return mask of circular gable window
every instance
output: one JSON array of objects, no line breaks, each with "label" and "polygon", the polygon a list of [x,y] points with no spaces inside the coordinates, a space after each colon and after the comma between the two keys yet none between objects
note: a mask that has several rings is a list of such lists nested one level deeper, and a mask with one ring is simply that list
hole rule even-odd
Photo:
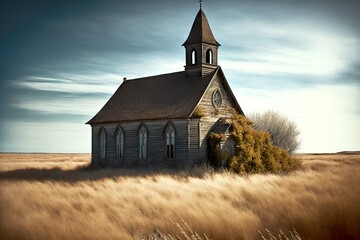
[{"label": "circular gable window", "polygon": [[215,89],[212,95],[212,102],[215,108],[216,107],[220,107],[222,103],[222,97],[221,93],[219,89]]}]

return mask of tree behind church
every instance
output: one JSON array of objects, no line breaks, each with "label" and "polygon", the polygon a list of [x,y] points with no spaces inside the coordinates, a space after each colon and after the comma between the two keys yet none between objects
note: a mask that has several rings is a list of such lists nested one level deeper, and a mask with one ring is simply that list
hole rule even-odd
[{"label": "tree behind church", "polygon": [[297,127],[295,123],[291,121],[286,117],[282,115],[278,112],[269,110],[263,113],[254,113],[249,115],[248,117],[254,124],[254,128],[261,131],[265,131],[269,132],[271,139],[273,144],[281,148],[286,150],[290,153],[294,152],[299,148],[300,144],[299,136],[300,132]]}]

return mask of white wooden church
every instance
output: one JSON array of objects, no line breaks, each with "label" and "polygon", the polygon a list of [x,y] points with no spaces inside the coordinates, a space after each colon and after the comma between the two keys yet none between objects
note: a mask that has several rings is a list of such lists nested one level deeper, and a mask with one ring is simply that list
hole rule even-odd
[{"label": "white wooden church", "polygon": [[[231,117],[230,107],[234,109],[240,114],[244,114],[229,85],[221,68],[218,64],[218,49],[220,45],[215,39],[203,10],[200,9],[196,16],[187,40],[182,44],[185,48],[185,67],[184,71],[128,80],[124,81],[113,95],[103,107],[87,124],[91,124],[92,136],[92,166],[115,166],[119,167],[144,166],[189,167],[203,161],[208,159],[207,136],[210,132],[221,132],[226,133],[231,125],[224,120]],[[229,141],[222,145],[223,151],[233,152],[233,144]]]}]

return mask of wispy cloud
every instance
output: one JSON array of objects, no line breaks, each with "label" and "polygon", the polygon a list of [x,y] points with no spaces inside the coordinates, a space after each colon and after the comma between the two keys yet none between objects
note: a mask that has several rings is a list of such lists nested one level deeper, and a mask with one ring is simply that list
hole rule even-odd
[{"label": "wispy cloud", "polygon": [[45,101],[43,100],[38,100],[34,99],[26,101],[22,101],[18,103],[14,103],[13,106],[19,109],[32,110],[41,112],[45,112],[58,114],[60,113],[64,114],[81,115],[88,115],[95,114],[105,104],[106,100],[96,99],[77,99],[75,102],[71,99],[59,99],[53,98],[55,99],[49,99]]},{"label": "wispy cloud", "polygon": [[[133,78],[166,73],[163,69],[168,69],[169,72],[182,70],[182,65],[178,59],[171,61],[172,58],[162,58],[161,55],[151,59],[150,55],[143,58],[136,57],[136,61],[129,61],[118,68],[117,72],[123,69],[126,74],[121,75],[112,73],[96,72],[89,70],[88,74],[76,74],[56,72],[45,72],[40,76],[27,76],[13,82],[14,87],[20,89],[20,94],[27,97],[18,98],[13,102],[11,106],[17,109],[38,112],[46,112],[50,114],[60,114],[83,115],[91,116],[97,113],[123,81],[123,76],[127,76],[129,79]],[[139,65],[139,69],[136,69],[135,65]],[[99,60],[93,59],[94,63]]]},{"label": "wispy cloud", "polygon": [[[360,39],[346,36],[341,36],[326,29],[313,27],[305,27],[299,24],[289,23],[269,23],[258,21],[245,22],[226,25],[223,30],[227,36],[233,36],[234,42],[224,50],[222,64],[228,69],[242,73],[249,73],[261,75],[296,75],[300,74],[306,76],[333,77],[344,72],[352,66],[357,59],[360,52]],[[236,48],[241,45],[241,49]]]},{"label": "wispy cloud", "polygon": [[75,75],[71,76],[64,76],[64,78],[39,77],[35,76],[26,77],[19,81],[14,82],[14,85],[27,89],[32,89],[44,91],[57,92],[83,93],[105,93],[110,94],[116,89],[117,85],[116,83],[121,83],[120,81],[121,77],[117,75],[111,74],[104,74],[106,75],[94,76]]}]

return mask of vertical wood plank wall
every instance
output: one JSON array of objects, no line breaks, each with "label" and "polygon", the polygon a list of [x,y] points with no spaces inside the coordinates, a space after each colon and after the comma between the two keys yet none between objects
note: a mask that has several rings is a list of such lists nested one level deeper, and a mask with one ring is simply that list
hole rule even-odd
[{"label": "vertical wood plank wall", "polygon": [[[188,119],[177,119],[169,121],[167,120],[162,120],[138,122],[112,123],[92,125],[92,161],[94,165],[97,165],[125,167],[141,165],[147,166],[160,166],[164,165],[169,166],[180,167],[189,165],[189,153],[188,148],[189,144],[188,131]],[[170,121],[173,124],[175,129],[175,159],[171,160],[165,158],[165,128]],[[138,131],[141,125],[145,126],[148,133],[147,152],[147,156],[145,160],[140,160],[139,157]],[[124,134],[124,158],[120,159],[116,158],[116,131],[120,125],[122,127]],[[106,132],[106,159],[104,160],[100,158],[99,134],[102,128],[104,128]]]},{"label": "vertical wood plank wall", "polygon": [[200,119],[198,118],[193,118],[188,120],[188,145],[189,161],[193,163],[197,163],[200,159],[199,159],[201,156],[199,154],[200,141],[199,140],[199,127]]}]

